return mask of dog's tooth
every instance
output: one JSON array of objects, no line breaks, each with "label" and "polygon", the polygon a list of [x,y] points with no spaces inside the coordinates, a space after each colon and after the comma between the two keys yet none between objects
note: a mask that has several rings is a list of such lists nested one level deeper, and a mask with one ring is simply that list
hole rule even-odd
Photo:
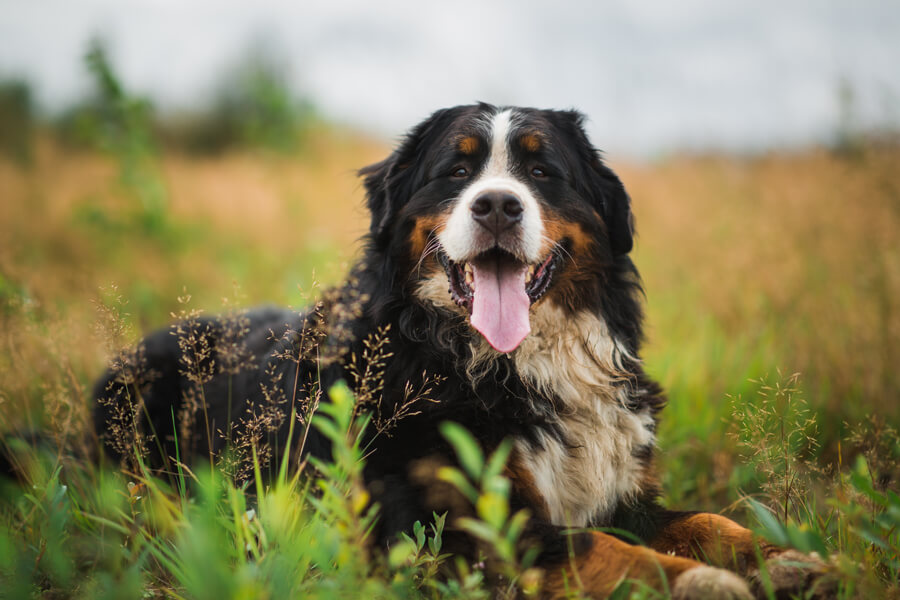
[{"label": "dog's tooth", "polygon": [[473,273],[469,268],[465,272],[465,283],[471,287],[474,282],[474,278]]}]

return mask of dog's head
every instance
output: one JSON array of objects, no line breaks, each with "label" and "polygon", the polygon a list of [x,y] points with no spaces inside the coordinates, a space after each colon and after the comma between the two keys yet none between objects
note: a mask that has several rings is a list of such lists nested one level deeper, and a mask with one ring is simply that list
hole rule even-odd
[{"label": "dog's head", "polygon": [[372,219],[369,239],[376,249],[389,253],[414,297],[467,315],[470,323],[499,352],[512,352],[530,332],[530,312],[536,303],[550,300],[574,309],[595,302],[596,286],[616,259],[632,250],[633,229],[630,200],[617,176],[604,165],[582,128],[583,117],[577,112],[498,107],[482,104],[440,110],[412,129],[388,159],[363,169]]}]

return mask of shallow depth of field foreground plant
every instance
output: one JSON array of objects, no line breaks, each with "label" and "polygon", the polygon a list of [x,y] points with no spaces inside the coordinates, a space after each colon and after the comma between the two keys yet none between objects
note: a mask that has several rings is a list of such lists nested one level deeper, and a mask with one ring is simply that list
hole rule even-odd
[{"label": "shallow depth of field foreground plant", "polygon": [[799,374],[780,376],[775,381],[761,380],[756,398],[732,398],[735,419],[732,432],[746,459],[743,468],[756,471],[748,486],[752,494],[743,498],[757,524],[756,531],[770,542],[806,552],[813,552],[828,560],[833,576],[840,580],[840,598],[896,597],[900,593],[900,496],[888,486],[896,485],[897,462],[900,457],[900,440],[895,430],[878,417],[871,417],[867,422],[846,426],[848,431],[844,443],[855,452],[855,460],[849,465],[843,463],[839,454],[837,464],[823,464],[816,460],[819,450],[816,439],[817,420],[798,387]]},{"label": "shallow depth of field foreground plant", "polygon": [[[269,484],[255,483],[238,488],[228,476],[206,464],[180,468],[175,487],[149,474],[103,471],[83,462],[29,452],[19,453],[28,459],[29,485],[19,489],[7,481],[3,493],[0,539],[0,593],[9,598],[44,597],[76,598],[181,597],[220,600],[229,598],[338,597],[487,597],[482,572],[441,553],[444,517],[436,514],[433,524],[419,524],[387,552],[370,546],[369,534],[378,508],[370,505],[361,480],[363,461],[362,434],[371,416],[355,414],[355,400],[345,386],[330,390],[330,401],[321,403],[312,423],[334,443],[332,462],[317,461],[303,473],[296,466],[283,463],[279,476]],[[440,568],[445,577],[435,577]]]},{"label": "shallow depth of field foreground plant", "polygon": [[[457,487],[476,507],[475,516],[451,524],[440,514],[430,523],[418,523],[389,549],[372,547],[369,534],[378,516],[362,482],[364,431],[373,421],[346,386],[336,386],[316,408],[311,421],[333,444],[332,460],[292,463],[286,452],[276,476],[269,481],[260,474],[255,445],[250,448],[257,477],[244,484],[202,460],[192,467],[178,463],[177,477],[161,479],[144,470],[137,444],[133,469],[103,470],[63,449],[57,454],[27,448],[11,437],[7,442],[22,460],[29,479],[23,488],[5,480],[0,505],[0,592],[4,597],[89,598],[152,597],[207,599],[304,597],[473,598],[530,596],[537,591],[542,572],[532,567],[536,550],[518,544],[528,513],[510,514],[507,500],[510,483],[501,475],[510,447],[506,443],[487,458],[467,431],[448,423],[442,431],[456,450],[460,468],[445,468],[439,476]],[[857,426],[847,438],[862,449],[854,463],[822,469],[810,461],[815,423],[796,388],[796,375],[763,385],[752,403],[735,397],[735,435],[749,466],[759,470],[759,492],[746,501],[758,524],[757,531],[769,541],[826,557],[843,599],[896,596],[900,563],[900,496],[885,487],[886,456],[898,452],[896,431],[888,427]],[[441,550],[446,529],[462,529],[482,542],[493,575],[487,575],[483,561],[470,564]],[[613,596],[634,598],[661,597],[655,592],[625,581]],[[578,597],[578,581],[572,581],[572,596]]]}]

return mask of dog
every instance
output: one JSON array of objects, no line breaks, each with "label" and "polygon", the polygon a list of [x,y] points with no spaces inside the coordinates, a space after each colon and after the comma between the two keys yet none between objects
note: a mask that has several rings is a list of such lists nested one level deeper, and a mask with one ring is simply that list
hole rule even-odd
[{"label": "dog", "polygon": [[[746,598],[763,591],[756,580],[760,557],[772,566],[799,556],[757,539],[750,531],[720,515],[670,511],[661,507],[654,463],[657,425],[666,400],[660,387],[645,374],[640,358],[642,335],[641,279],[631,258],[635,225],[627,190],[587,138],[579,112],[492,106],[484,103],[439,110],[410,130],[387,159],[361,170],[371,221],[361,258],[344,285],[305,314],[269,307],[222,319],[190,317],[172,330],[148,335],[133,358],[121,361],[96,386],[95,426],[115,460],[126,460],[129,444],[144,443],[148,463],[162,469],[192,439],[194,453],[218,455],[249,430],[284,448],[290,418],[270,418],[263,427],[248,417],[267,403],[308,408],[318,392],[344,380],[359,395],[364,358],[375,363],[379,382],[365,391],[371,409],[382,415],[399,415],[386,435],[374,435],[364,470],[365,485],[381,510],[374,538],[385,547],[417,520],[427,522],[434,511],[450,511],[449,523],[471,509],[447,492],[436,471],[457,462],[452,448],[438,430],[449,420],[466,427],[487,452],[513,441],[507,468],[512,510],[527,508],[531,516],[522,541],[540,547],[541,594],[561,597],[574,581],[588,597],[606,597],[626,578],[669,589],[676,598]],[[330,456],[330,443],[312,427],[294,458]],[[815,568],[797,568],[773,582],[779,595],[804,588]],[[132,412],[141,420],[132,440],[117,442],[113,433]],[[409,411],[409,389],[427,388],[427,398]],[[596,527],[626,531],[647,545],[599,531]],[[475,546],[461,534],[463,553]],[[390,349],[373,358],[373,347]]]}]

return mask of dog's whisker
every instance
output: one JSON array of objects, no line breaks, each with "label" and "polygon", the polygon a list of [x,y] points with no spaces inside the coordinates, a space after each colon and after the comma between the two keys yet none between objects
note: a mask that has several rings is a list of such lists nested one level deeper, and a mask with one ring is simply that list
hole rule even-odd
[{"label": "dog's whisker", "polygon": [[425,260],[431,255],[436,253],[440,248],[440,242],[434,235],[435,230],[431,230],[429,234],[429,241],[424,248],[420,256],[413,269],[414,275],[419,276],[421,272],[421,268]]},{"label": "dog's whisker", "polygon": [[550,252],[555,253],[558,255],[566,257],[577,267],[577,262],[574,256],[559,242],[551,238],[545,234],[540,235],[544,241],[549,243],[550,247]]}]

